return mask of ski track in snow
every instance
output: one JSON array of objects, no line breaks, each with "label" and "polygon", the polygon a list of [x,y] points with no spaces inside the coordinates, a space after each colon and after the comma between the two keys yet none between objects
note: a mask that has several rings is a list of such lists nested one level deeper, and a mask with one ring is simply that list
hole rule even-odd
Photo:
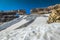
[{"label": "ski track in snow", "polygon": [[[41,16],[42,17],[36,17],[35,21],[26,27],[24,27],[22,28],[9,31],[4,30],[6,31],[1,31],[0,34],[0,40],[60,40],[60,23],[55,23],[47,24],[47,22],[46,22],[48,18],[49,17],[45,17]],[[28,19],[27,17],[27,20],[30,20],[31,15]],[[16,26],[17,27],[19,24],[16,25]],[[25,18],[26,20],[26,17]],[[21,22],[21,21],[20,20],[20,22]]]}]

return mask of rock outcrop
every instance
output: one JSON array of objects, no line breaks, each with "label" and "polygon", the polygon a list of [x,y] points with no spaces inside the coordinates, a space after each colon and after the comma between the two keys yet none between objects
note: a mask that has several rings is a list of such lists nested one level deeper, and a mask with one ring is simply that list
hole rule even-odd
[{"label": "rock outcrop", "polygon": [[48,9],[51,10],[60,8],[60,4],[55,4],[57,5],[49,6]]},{"label": "rock outcrop", "polygon": [[20,15],[26,14],[26,10],[17,10],[17,13],[22,14]]},{"label": "rock outcrop", "polygon": [[55,9],[59,9],[60,8],[60,4],[55,4],[57,5],[50,6],[46,8],[35,8],[30,10],[31,13],[34,14],[46,14],[51,13],[51,10]]},{"label": "rock outcrop", "polygon": [[0,23],[2,23],[7,22],[19,17],[19,15],[25,14],[26,12],[27,11],[21,9],[19,10],[9,10],[5,11],[1,10],[3,11],[0,10]]},{"label": "rock outcrop", "polygon": [[49,15],[48,20],[47,22],[50,23],[56,22],[60,22],[60,9],[54,9],[50,11],[52,11],[53,12]]},{"label": "rock outcrop", "polygon": [[49,13],[49,10],[46,8],[34,8],[36,9],[32,9],[29,11],[33,14],[45,14]]}]

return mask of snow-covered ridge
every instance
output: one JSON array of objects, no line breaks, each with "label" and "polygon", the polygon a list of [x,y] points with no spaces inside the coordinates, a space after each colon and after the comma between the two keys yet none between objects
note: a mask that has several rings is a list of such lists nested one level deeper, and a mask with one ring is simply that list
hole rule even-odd
[{"label": "snow-covered ridge", "polygon": [[[13,30],[7,31],[1,31],[0,34],[0,40],[60,40],[60,23],[55,23],[47,24],[47,22],[46,22],[48,18],[49,17],[38,16],[40,17],[35,17],[37,18],[33,21],[35,22],[33,22],[29,25],[26,27],[21,28]],[[17,24],[16,28],[18,25],[21,25],[16,23]],[[27,18],[23,19],[25,20]],[[22,19],[21,23],[23,21]],[[29,18],[30,20],[30,17]],[[24,21],[24,22],[25,22],[26,21]],[[13,26],[13,25],[12,24],[12,26]]]}]

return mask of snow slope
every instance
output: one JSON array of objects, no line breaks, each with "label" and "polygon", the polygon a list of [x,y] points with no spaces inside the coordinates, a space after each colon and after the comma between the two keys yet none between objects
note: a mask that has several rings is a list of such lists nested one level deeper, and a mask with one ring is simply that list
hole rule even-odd
[{"label": "snow slope", "polygon": [[[9,31],[4,31],[0,32],[0,40],[60,40],[60,23],[55,23],[47,24],[47,22],[46,22],[48,18],[46,17],[37,17],[34,22],[29,25],[26,27],[21,28]],[[19,25],[18,23],[17,26]]]}]

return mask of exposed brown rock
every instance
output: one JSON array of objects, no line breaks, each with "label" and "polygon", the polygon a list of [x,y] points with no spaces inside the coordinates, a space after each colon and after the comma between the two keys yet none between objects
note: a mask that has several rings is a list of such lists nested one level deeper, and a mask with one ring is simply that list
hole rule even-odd
[{"label": "exposed brown rock", "polygon": [[49,17],[47,22],[50,23],[56,22],[60,22],[60,8],[59,10],[57,9],[53,9],[52,12]]},{"label": "exposed brown rock", "polygon": [[48,9],[42,8],[34,8],[36,9],[31,9],[30,13],[31,12],[33,14],[47,14],[48,13]]},{"label": "exposed brown rock", "polygon": [[52,6],[46,7],[50,10],[56,9],[60,8],[60,4],[57,4]]},{"label": "exposed brown rock", "polygon": [[60,9],[60,4],[55,4],[57,5],[50,6],[46,8],[37,8],[31,9],[30,13],[31,12],[33,14],[44,14],[51,13],[51,10],[56,9]]},{"label": "exposed brown rock", "polygon": [[34,14],[38,12],[36,8],[32,9],[29,11]]},{"label": "exposed brown rock", "polygon": [[48,16],[48,21],[46,22],[51,23],[56,22],[60,22],[60,4],[55,4],[57,5],[50,6],[46,8],[36,8],[31,10],[30,12],[33,14],[43,14],[50,13],[49,18]]},{"label": "exposed brown rock", "polygon": [[18,10],[18,12],[16,13],[22,14],[26,14],[26,11],[24,10]]}]

